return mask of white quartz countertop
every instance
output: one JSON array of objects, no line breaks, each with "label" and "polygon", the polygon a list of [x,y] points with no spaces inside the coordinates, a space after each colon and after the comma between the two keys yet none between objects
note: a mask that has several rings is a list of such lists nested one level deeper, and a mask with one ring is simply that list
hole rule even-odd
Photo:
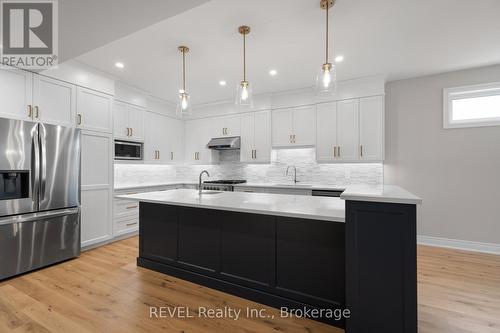
[{"label": "white quartz countertop", "polygon": [[298,182],[300,183],[293,184],[295,183],[249,183],[235,184],[234,187],[242,187],[265,188],[275,188],[292,189],[319,190],[344,190],[347,186],[337,185],[322,185],[302,183]]},{"label": "white quartz countertop", "polygon": [[196,185],[199,183],[192,181],[185,181],[181,180],[179,181],[174,181],[158,183],[149,183],[133,184],[129,184],[115,185],[114,190],[125,190],[142,188],[155,187],[167,186],[186,185]]},{"label": "white quartz countertop", "polygon": [[345,222],[345,201],[338,198],[326,197],[316,197],[300,195],[292,195],[261,193],[233,192],[224,192],[206,191],[200,197],[198,190],[186,189],[174,189],[176,190],[151,192],[128,195],[122,195],[116,196],[119,198],[144,202],[213,209],[259,214],[282,216],[309,219],[340,222]]},{"label": "white quartz countertop", "polygon": [[422,199],[415,195],[398,186],[392,185],[349,185],[341,195],[340,198],[346,200],[390,203],[409,204],[422,204]]}]

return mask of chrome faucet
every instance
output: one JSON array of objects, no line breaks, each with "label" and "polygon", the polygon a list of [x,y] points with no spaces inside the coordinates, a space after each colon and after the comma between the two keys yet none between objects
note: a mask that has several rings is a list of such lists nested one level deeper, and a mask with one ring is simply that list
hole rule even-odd
[{"label": "chrome faucet", "polygon": [[294,171],[294,182],[295,184],[299,182],[297,179],[297,170],[295,165],[288,165],[286,171],[285,176],[288,176],[290,167],[293,167]]},{"label": "chrome faucet", "polygon": [[200,173],[199,178],[199,193],[201,196],[202,192],[202,178],[203,174],[206,174],[209,178],[210,176],[208,172],[209,171],[204,170]]}]

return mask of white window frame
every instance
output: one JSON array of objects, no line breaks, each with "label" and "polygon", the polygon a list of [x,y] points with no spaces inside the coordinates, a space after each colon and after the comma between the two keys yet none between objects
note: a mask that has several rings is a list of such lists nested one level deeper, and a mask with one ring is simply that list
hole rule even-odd
[{"label": "white window frame", "polygon": [[495,82],[491,83],[448,88],[443,89],[443,126],[445,129],[454,128],[479,127],[490,126],[500,126],[500,117],[491,118],[475,119],[452,121],[452,101],[457,99],[468,98],[483,97],[500,95],[500,82]]}]

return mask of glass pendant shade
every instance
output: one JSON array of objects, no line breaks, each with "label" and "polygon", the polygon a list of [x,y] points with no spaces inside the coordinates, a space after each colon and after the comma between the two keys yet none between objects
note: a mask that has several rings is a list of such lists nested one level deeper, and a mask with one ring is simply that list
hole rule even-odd
[{"label": "glass pendant shade", "polygon": [[244,107],[253,107],[253,101],[252,86],[247,81],[243,81],[237,86],[236,103],[238,105]]},{"label": "glass pendant shade", "polygon": [[329,63],[325,63],[321,68],[316,78],[316,96],[320,99],[326,99],[337,96],[337,87],[336,66]]},{"label": "glass pendant shade", "polygon": [[186,92],[181,92],[179,95],[179,99],[177,105],[176,112],[177,116],[182,117],[188,115],[190,115],[191,111],[191,105],[190,98],[189,94],[185,93]]}]

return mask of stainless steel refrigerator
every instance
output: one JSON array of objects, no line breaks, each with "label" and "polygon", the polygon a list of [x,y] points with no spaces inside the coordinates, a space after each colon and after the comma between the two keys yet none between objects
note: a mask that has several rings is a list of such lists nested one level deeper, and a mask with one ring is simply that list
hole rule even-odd
[{"label": "stainless steel refrigerator", "polygon": [[80,182],[80,130],[74,128],[0,118],[0,280],[35,269],[78,256],[80,252],[80,203],[81,199]]}]

